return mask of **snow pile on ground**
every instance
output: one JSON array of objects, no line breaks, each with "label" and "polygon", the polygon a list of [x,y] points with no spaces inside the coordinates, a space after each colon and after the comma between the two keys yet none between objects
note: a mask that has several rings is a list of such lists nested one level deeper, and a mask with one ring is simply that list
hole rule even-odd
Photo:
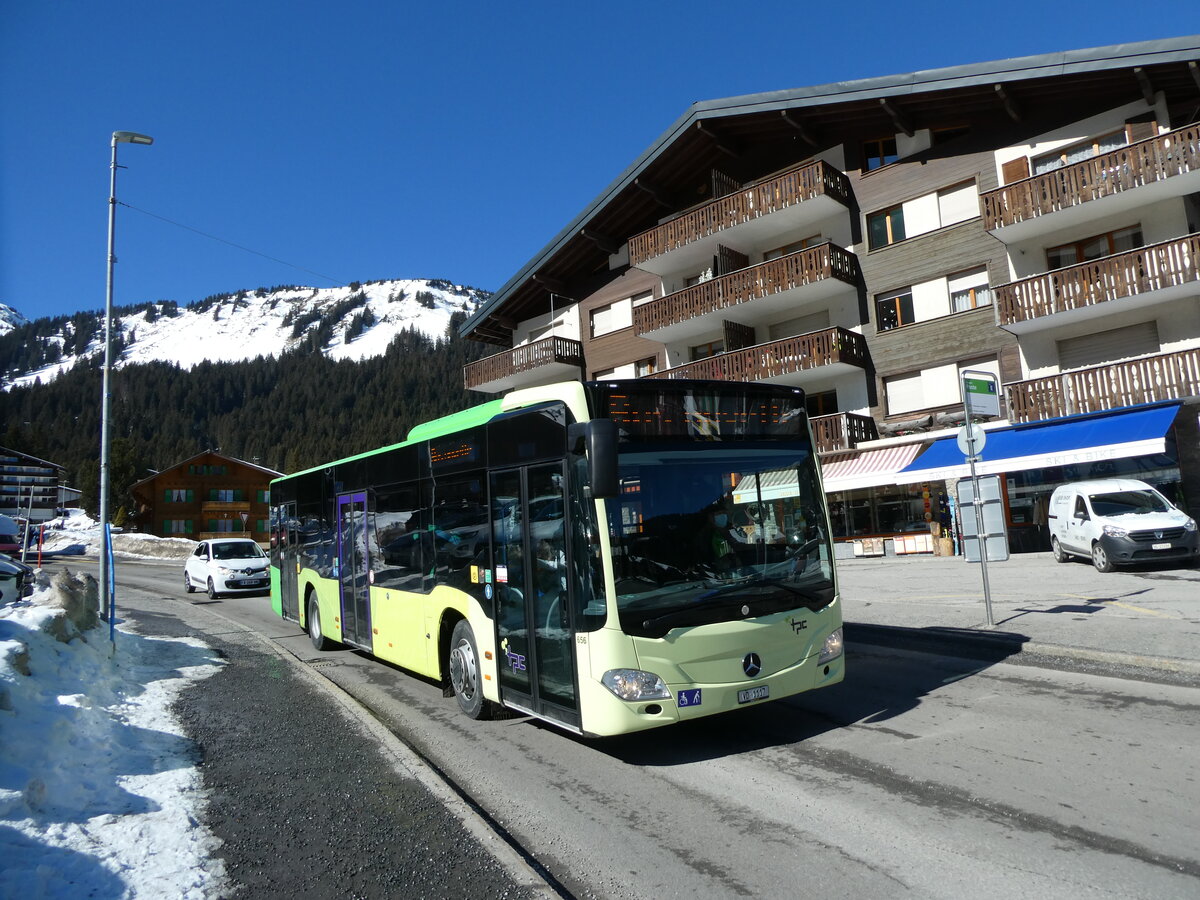
[{"label": "snow pile on ground", "polygon": [[204,804],[195,748],[168,711],[175,696],[192,681],[207,677],[219,670],[220,659],[200,641],[145,637],[120,630],[111,644],[107,624],[96,622],[97,586],[94,578],[61,572],[52,581],[40,572],[32,596],[0,607],[0,861],[0,898],[201,898],[223,894],[224,872],[213,854],[219,843],[199,822]]},{"label": "snow pile on ground", "polygon": [[[97,522],[80,509],[66,509],[64,516],[46,521],[42,539],[42,552],[64,555],[77,555],[98,556],[101,548],[101,535]],[[113,528],[113,555],[136,558],[183,560],[195,550],[198,542],[184,538],[164,538],[138,533],[125,533]]]}]

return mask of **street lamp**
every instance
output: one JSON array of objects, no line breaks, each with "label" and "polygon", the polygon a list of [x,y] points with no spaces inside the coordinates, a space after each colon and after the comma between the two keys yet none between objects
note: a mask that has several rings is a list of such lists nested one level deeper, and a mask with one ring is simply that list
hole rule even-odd
[{"label": "street lamp", "polygon": [[112,133],[111,148],[111,166],[108,223],[107,270],[102,387],[99,514],[102,532],[102,541],[100,561],[100,615],[110,621],[110,638],[115,621],[115,611],[110,608],[113,602],[111,584],[111,537],[109,529],[109,424],[113,279],[113,269],[116,259],[114,252],[117,160],[117,144],[124,143],[151,145],[154,139],[142,134],[126,131],[117,131]]}]

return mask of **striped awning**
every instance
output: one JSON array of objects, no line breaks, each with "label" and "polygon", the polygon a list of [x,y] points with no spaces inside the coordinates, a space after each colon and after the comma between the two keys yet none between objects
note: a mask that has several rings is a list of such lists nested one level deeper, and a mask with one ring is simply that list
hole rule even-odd
[{"label": "striped awning", "polygon": [[911,463],[925,446],[922,441],[872,450],[836,454],[822,460],[821,466],[825,492],[832,493],[885,484],[894,484],[896,473]]}]

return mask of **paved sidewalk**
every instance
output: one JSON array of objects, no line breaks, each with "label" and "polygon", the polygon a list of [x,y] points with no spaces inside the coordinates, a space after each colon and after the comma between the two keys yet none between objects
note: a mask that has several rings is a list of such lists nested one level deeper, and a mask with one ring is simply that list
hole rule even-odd
[{"label": "paved sidewalk", "polygon": [[1103,574],[1084,562],[1056,563],[1049,552],[1014,555],[1007,561],[987,564],[994,627],[987,624],[981,566],[958,557],[910,556],[837,560],[849,644],[868,643],[992,658],[1020,655],[1071,659],[1100,666],[1134,667],[1200,685],[1200,568],[1172,565],[1155,568],[1140,567]]}]

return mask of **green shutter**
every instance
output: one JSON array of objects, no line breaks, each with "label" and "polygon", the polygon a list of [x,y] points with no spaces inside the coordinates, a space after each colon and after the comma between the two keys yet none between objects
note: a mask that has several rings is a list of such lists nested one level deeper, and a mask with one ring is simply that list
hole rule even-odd
[{"label": "green shutter", "polygon": [[172,493],[170,489],[164,489],[164,502],[170,502]]},{"label": "green shutter", "polygon": [[185,533],[191,534],[194,531],[193,526],[193,520],[185,520]]},{"label": "green shutter", "polygon": [[194,502],[194,493],[193,489],[187,489],[186,496],[187,502],[191,503]]}]

